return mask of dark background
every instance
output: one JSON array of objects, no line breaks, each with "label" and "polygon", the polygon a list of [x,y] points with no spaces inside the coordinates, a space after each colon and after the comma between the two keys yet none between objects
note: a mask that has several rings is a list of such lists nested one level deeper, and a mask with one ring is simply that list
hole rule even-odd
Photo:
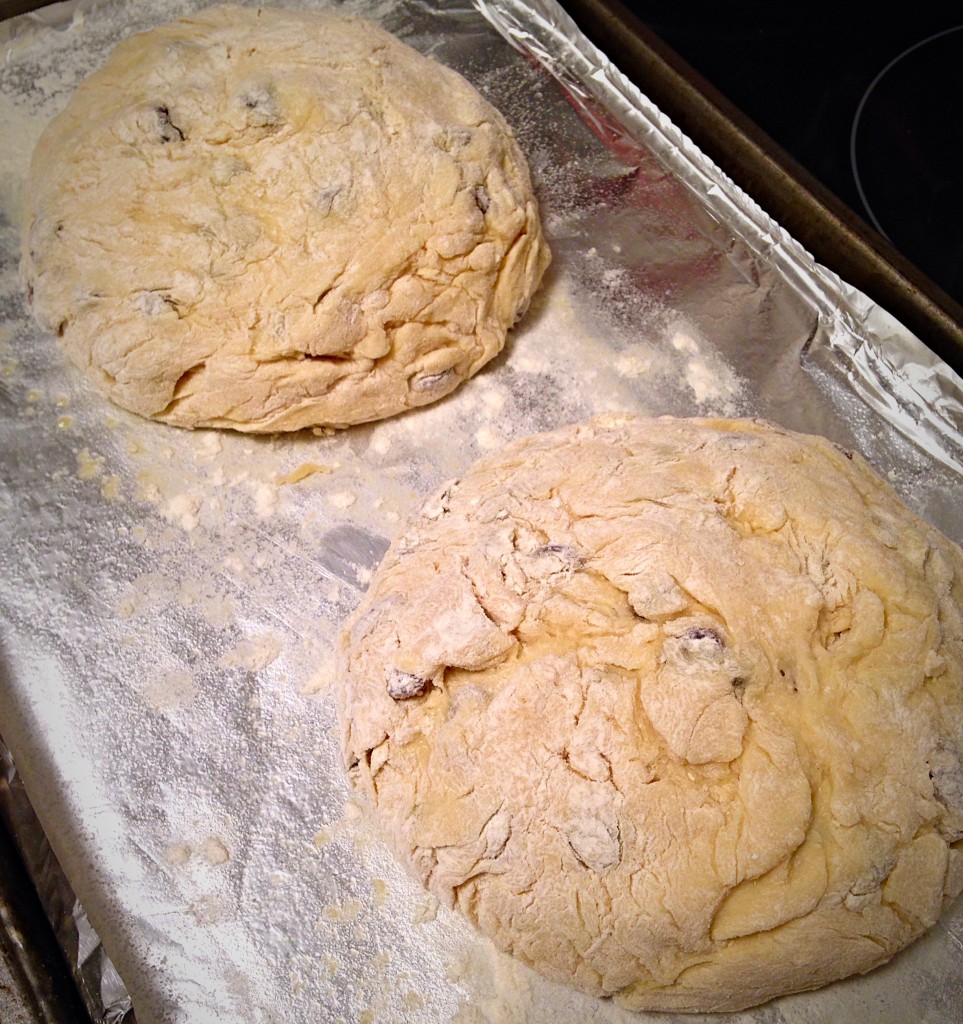
[{"label": "dark background", "polygon": [[[963,301],[963,67],[963,4],[929,3],[919,0],[897,5],[757,2],[722,3],[712,7],[660,0],[622,0],[629,9],[851,209],[882,233],[908,258],[958,301]],[[856,175],[851,157],[853,129],[861,103],[854,148]]]}]

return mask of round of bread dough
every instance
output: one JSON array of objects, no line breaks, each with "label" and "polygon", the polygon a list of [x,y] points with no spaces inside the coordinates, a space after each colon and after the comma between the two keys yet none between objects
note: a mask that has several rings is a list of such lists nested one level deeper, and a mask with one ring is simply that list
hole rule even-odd
[{"label": "round of bread dough", "polygon": [[684,1011],[735,1010],[872,969],[932,925],[963,879],[963,551],[908,510],[860,457],[819,438],[786,432],[761,421],[605,418],[511,444],[429,499],[394,542],[340,643],[342,743],[350,780],[373,802],[399,855],[439,899],[456,907],[497,944],[549,976],[636,1009]]},{"label": "round of bread dough", "polygon": [[443,397],[500,351],[511,326],[525,310],[548,262],[527,164],[504,118],[459,75],[422,55],[371,23],[339,14],[218,6],[129,38],[78,89],[43,134],[31,162],[21,266],[36,317],[112,400],[131,411],[184,427],[213,426],[248,431],[275,431],[372,421]]}]

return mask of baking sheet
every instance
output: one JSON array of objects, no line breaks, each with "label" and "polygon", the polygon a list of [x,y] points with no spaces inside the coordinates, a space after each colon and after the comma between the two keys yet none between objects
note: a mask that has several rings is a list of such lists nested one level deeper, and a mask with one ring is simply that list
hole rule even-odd
[{"label": "baking sheet", "polygon": [[[463,73],[504,112],[529,156],[555,258],[544,287],[502,355],[444,402],[374,425],[333,434],[257,438],[207,431],[188,433],[145,422],[105,404],[25,315],[19,286],[17,224],[30,149],[45,123],[121,36],[200,6],[179,0],[134,4],[109,1],[66,5],[9,23],[0,78],[0,117],[10,143],[0,158],[0,622],[0,726],[53,848],[124,980],[140,1021],[431,1021],[484,1022],[629,1021],[634,1015],[548,983],[501,954],[407,879],[342,781],[334,716],[332,643],[405,513],[431,488],[509,439],[613,410],[682,415],[758,415],[859,448],[915,508],[960,542],[961,381],[880,309],[820,268],[588,46],[555,3],[362,1],[333,5],[366,15]],[[959,900],[929,935],[877,973],[729,1018],[775,1024],[853,1019],[947,1021],[963,1001],[963,905]],[[295,484],[289,478],[305,462],[324,467]]]}]

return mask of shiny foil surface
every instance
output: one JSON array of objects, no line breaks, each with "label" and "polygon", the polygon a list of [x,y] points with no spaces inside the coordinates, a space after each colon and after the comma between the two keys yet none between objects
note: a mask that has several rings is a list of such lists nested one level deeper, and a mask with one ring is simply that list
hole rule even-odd
[{"label": "shiny foil surface", "polygon": [[[823,269],[709,162],[587,42],[556,3],[354,0],[336,6],[371,18],[464,75],[504,113],[529,158],[554,259],[544,285],[500,356],[444,401],[377,424],[341,431],[265,437],[169,428],[115,409],[93,390],[27,314],[19,274],[19,223],[30,152],[45,124],[120,38],[201,6],[180,0],[138,3],[66,3],[1,25],[0,113],[5,139],[0,161],[0,730],[57,859],[125,985],[140,1022],[457,1022],[461,1024],[629,1022],[637,1016],[547,982],[501,953],[407,879],[343,779],[335,715],[334,640],[403,519],[430,490],[511,439],[611,411],[682,415],[754,415],[859,449],[910,505],[958,542],[963,541],[963,382],[881,309]],[[730,1017],[733,1022],[949,1021],[963,1002],[963,903],[957,901],[928,935],[877,972]]]}]

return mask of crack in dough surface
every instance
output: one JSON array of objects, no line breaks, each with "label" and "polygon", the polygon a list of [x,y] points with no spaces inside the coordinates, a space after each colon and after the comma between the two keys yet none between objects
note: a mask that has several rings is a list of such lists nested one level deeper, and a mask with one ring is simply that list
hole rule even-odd
[{"label": "crack in dough surface", "polygon": [[87,79],[42,135],[31,163],[21,266],[35,316],[114,402],[134,412],[185,427],[216,426],[248,431],[274,431],[369,421],[438,400],[500,352],[508,330],[524,312],[549,260],[526,163],[507,123],[461,76],[418,53],[373,24],[339,14],[219,6],[134,36],[119,45],[102,68]]},{"label": "crack in dough surface", "polygon": [[861,458],[817,437],[792,434],[761,421],[606,418],[511,444],[429,498],[391,547],[341,641],[341,724],[347,773],[386,822],[397,853],[439,899],[458,908],[499,945],[547,975],[640,1010],[733,1010],[872,969],[922,933],[963,886],[963,628],[963,552],[909,511]]}]

